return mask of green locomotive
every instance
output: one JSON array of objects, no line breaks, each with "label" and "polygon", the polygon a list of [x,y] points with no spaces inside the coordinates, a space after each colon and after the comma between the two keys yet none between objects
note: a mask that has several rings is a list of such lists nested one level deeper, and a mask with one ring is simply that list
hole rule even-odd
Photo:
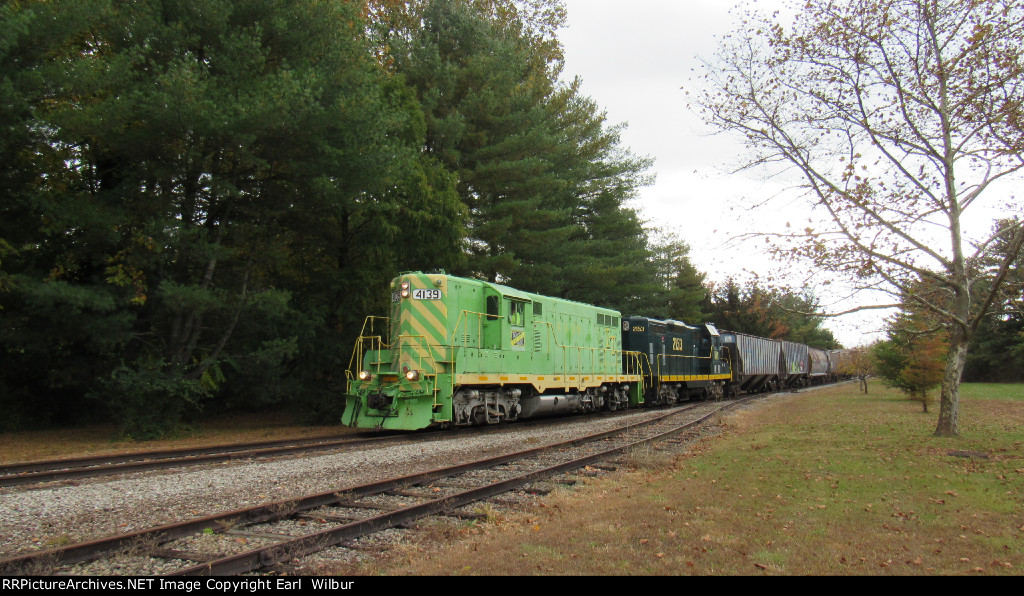
[{"label": "green locomotive", "polygon": [[354,352],[343,418],[345,425],[362,428],[413,430],[434,426],[461,426],[489,424],[548,415],[622,408],[640,403],[644,387],[639,354],[622,351],[620,328],[622,317],[617,311],[520,291],[497,284],[442,274],[415,273],[406,273],[392,281],[392,316],[388,319],[368,317]]}]

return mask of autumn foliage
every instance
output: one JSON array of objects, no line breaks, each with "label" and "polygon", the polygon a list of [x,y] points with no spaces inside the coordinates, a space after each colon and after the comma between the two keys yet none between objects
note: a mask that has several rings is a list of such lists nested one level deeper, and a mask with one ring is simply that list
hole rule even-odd
[{"label": "autumn foliage", "polygon": [[910,399],[921,402],[924,412],[928,413],[929,392],[941,384],[945,370],[945,358],[948,351],[948,343],[944,333],[940,330],[931,329],[921,317],[916,318],[900,315],[890,321],[888,339],[877,343],[873,349],[876,362],[875,370],[884,383],[908,394]]}]

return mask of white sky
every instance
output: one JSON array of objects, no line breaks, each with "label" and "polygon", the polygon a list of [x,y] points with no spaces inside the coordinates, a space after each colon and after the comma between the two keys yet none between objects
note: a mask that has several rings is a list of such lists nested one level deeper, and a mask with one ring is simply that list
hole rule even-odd
[{"label": "white sky", "polygon": [[[801,209],[751,212],[748,206],[780,191],[753,175],[725,174],[729,165],[737,163],[743,148],[736,139],[709,136],[699,117],[687,107],[686,89],[693,86],[699,57],[712,58],[718,44],[717,38],[730,31],[732,0],[564,0],[568,13],[568,26],[559,33],[565,50],[565,78],[581,77],[583,92],[606,110],[609,123],[629,123],[622,142],[636,155],[655,157],[656,183],[642,190],[635,206],[652,225],[674,231],[691,246],[691,261],[713,281],[719,282],[732,275],[745,280],[743,269],[756,269],[764,275],[780,267],[766,258],[763,239],[728,247],[722,245],[735,234],[752,231],[779,231],[786,221],[801,222]],[[870,311],[827,321],[826,325],[847,348],[872,341],[881,327],[885,312]],[[825,303],[829,298],[825,288],[811,288]],[[778,4],[778,0],[759,1],[761,8]]]}]

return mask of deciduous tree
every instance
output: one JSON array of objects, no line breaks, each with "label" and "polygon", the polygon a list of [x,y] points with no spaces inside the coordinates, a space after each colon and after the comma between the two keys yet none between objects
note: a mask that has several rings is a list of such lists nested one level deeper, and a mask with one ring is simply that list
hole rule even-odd
[{"label": "deciduous tree", "polygon": [[875,370],[884,383],[906,393],[911,399],[922,403],[923,411],[927,414],[929,401],[928,392],[942,382],[947,348],[944,330],[936,328],[928,313],[900,313],[890,320],[887,339],[876,343],[872,350],[875,361]]},{"label": "deciduous tree", "polygon": [[[970,212],[1019,213],[1022,206],[1007,183],[1019,177],[1024,164],[1024,5],[1018,0],[857,0],[850,2],[802,1],[791,26],[780,24],[776,16],[753,15],[707,64],[696,101],[710,125],[741,136],[749,149],[748,167],[766,167],[792,172],[814,208],[815,218],[802,233],[779,233],[778,249],[786,258],[801,257],[817,268],[841,273],[864,287],[889,292],[895,305],[909,304],[932,312],[948,330],[949,348],[941,393],[941,408],[936,435],[958,435],[959,386],[969,344],[1024,243],[1024,226],[1012,220],[992,235],[966,218]],[[992,255],[997,238],[1006,238],[1008,250],[987,269],[977,265]],[[909,290],[925,281],[937,290],[924,296]]]},{"label": "deciduous tree", "polygon": [[722,328],[748,333],[753,335],[802,343],[821,349],[833,349],[841,347],[830,331],[822,327],[825,318],[819,314],[820,309],[817,299],[810,293],[797,294],[789,290],[766,286],[754,278],[743,285],[730,277],[722,286],[712,286],[705,309],[709,314],[710,320]]}]

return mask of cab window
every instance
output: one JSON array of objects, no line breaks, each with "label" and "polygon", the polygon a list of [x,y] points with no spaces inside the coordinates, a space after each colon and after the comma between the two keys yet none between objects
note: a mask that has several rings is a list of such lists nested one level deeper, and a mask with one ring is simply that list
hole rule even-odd
[{"label": "cab window", "polygon": [[525,325],[525,313],[526,303],[517,301],[511,301],[510,304],[509,317],[509,321],[512,326],[517,326],[521,327]]}]

